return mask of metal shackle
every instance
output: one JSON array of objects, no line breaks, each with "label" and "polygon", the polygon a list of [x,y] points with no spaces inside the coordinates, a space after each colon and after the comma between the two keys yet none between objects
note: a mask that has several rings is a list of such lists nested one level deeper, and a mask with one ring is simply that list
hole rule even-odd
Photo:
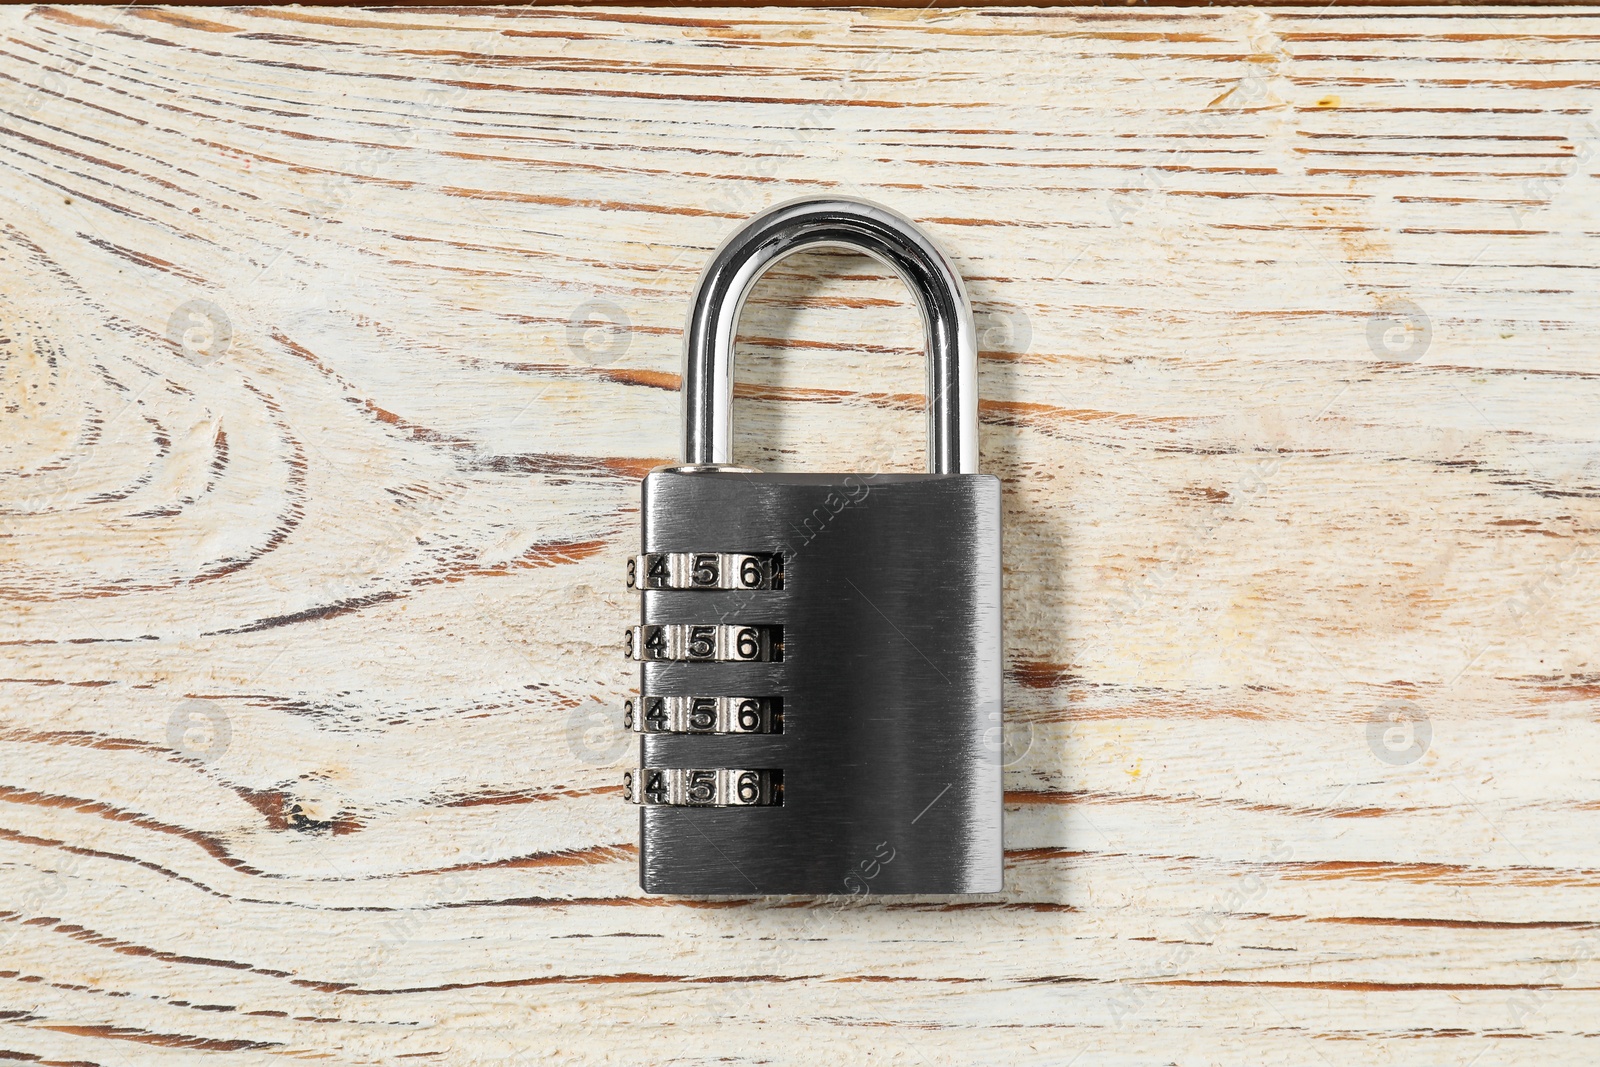
[{"label": "metal shackle", "polygon": [[965,288],[958,273],[932,239],[908,219],[887,208],[855,197],[797,199],[778,205],[753,218],[718,248],[697,283],[685,332],[683,462],[709,466],[732,463],[733,358],[739,318],[747,294],[768,268],[788,254],[819,247],[835,247],[864,253],[892,269],[915,295],[925,328],[927,364],[928,471],[935,474],[978,473],[976,334]]}]

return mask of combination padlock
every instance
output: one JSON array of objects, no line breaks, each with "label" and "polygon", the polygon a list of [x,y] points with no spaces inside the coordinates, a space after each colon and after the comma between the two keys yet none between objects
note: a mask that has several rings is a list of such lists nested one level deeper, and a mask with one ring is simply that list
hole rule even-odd
[{"label": "combination padlock", "polygon": [[[642,482],[642,553],[629,561],[628,582],[642,593],[641,624],[628,631],[628,654],[641,662],[639,694],[626,708],[625,723],[640,734],[640,767],[624,775],[624,793],[641,807],[640,882],[646,892],[679,894],[984,893],[1002,886],[1000,493],[998,478],[977,473],[976,339],[964,284],[932,239],[899,214],[862,200],[830,198],[789,202],[757,216],[720,247],[698,282],[685,335],[683,464],[655,469]],[[928,474],[769,474],[731,464],[732,365],[737,322],[745,294],[768,267],[787,254],[825,245],[863,252],[891,267],[915,294],[925,324],[928,365]]]}]

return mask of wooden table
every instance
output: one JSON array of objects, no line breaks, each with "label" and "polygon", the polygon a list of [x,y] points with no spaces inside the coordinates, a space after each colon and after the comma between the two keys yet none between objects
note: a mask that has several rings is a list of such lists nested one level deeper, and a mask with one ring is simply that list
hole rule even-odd
[{"label": "wooden table", "polygon": [[[1516,8],[1463,13],[1317,7],[1302,10],[4,9],[0,70],[4,411],[0,595],[0,1057],[38,1063],[436,1063],[1591,1064],[1600,1009],[1600,535],[1600,12]],[[818,191],[871,196],[924,223],[965,273],[982,335],[982,462],[1005,482],[1008,883],[995,898],[672,900],[641,895],[618,709],[636,679],[618,644],[637,608],[621,577],[637,535],[638,477],[676,453],[680,330],[695,275],[719,239],[767,204]],[[738,456],[767,469],[917,470],[922,461],[920,326],[898,282],[864,259],[812,254],[779,267],[749,303],[739,370]]]}]

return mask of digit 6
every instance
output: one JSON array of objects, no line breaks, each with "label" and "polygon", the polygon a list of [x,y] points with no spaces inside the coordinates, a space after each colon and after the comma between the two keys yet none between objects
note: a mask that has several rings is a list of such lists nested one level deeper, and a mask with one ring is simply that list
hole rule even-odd
[{"label": "digit 6", "polygon": [[753,699],[740,701],[737,719],[739,729],[748,732],[756,731],[759,727],[761,722],[760,709],[760,702]]},{"label": "digit 6", "polygon": [[740,802],[746,804],[755,804],[760,798],[760,783],[758,773],[751,771],[745,771],[739,777],[736,787],[737,797]]}]

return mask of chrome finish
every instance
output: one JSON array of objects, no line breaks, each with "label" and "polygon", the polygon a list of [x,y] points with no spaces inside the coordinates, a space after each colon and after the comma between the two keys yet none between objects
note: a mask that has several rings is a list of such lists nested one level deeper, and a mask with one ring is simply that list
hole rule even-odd
[{"label": "chrome finish", "polygon": [[627,657],[639,662],[660,662],[664,661],[726,663],[775,661],[782,658],[782,628],[765,625],[678,624],[653,625],[629,626],[625,635]]},{"label": "chrome finish", "polygon": [[680,552],[659,554],[644,554],[628,559],[627,588],[647,589],[752,590],[782,588],[782,557],[770,554],[757,555],[721,552]]},{"label": "chrome finish", "polygon": [[731,464],[733,360],[739,316],[750,289],[768,268],[788,254],[819,247],[836,247],[864,253],[885,264],[903,280],[917,300],[925,327],[928,370],[928,471],[935,474],[977,474],[977,349],[975,331],[962,279],[932,239],[908,219],[887,208],[853,197],[792,200],[758,215],[721,245],[698,280],[685,333],[683,458],[688,465]]},{"label": "chrome finish", "polygon": [[626,700],[624,711],[624,727],[639,733],[714,734],[757,734],[782,732],[781,699],[776,697],[683,695],[679,696],[647,696],[638,701]]},{"label": "chrome finish", "polygon": [[674,807],[749,807],[782,805],[782,775],[779,771],[717,768],[705,769],[647,769],[625,772],[623,781],[624,799],[635,804]]}]

